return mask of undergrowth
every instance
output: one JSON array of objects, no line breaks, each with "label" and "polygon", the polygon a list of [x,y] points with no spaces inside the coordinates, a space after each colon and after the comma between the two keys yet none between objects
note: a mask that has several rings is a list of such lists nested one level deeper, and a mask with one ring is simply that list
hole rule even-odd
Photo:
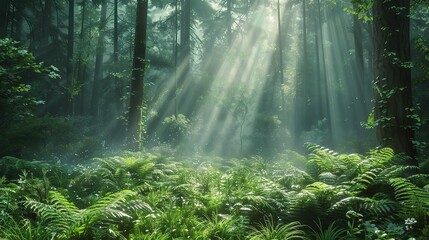
[{"label": "undergrowth", "polygon": [[427,175],[418,173],[418,168],[404,165],[405,157],[396,155],[389,148],[373,149],[366,156],[355,154],[340,154],[317,145],[307,145],[310,153],[305,157],[290,151],[271,160],[256,157],[245,159],[224,159],[202,156],[180,157],[142,152],[128,152],[116,157],[95,158],[90,162],[72,166],[7,157],[1,158],[0,203],[0,238],[9,239],[335,239],[429,239],[429,188]]}]

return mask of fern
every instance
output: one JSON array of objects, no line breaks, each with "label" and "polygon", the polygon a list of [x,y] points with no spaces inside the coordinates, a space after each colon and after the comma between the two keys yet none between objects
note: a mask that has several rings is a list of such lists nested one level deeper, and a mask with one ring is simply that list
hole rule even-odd
[{"label": "fern", "polygon": [[373,168],[361,174],[360,174],[356,177],[349,183],[350,187],[350,190],[356,193],[359,193],[367,189],[368,189],[369,186],[374,184],[375,183],[377,178],[382,170],[381,168]]},{"label": "fern", "polygon": [[62,239],[67,239],[71,237],[75,234],[80,233],[76,229],[72,229],[71,226],[73,224],[74,218],[78,213],[78,209],[58,192],[50,191],[48,203],[44,203],[29,199],[25,201],[24,205],[36,213],[40,216],[42,222],[49,223],[48,228],[53,238]]},{"label": "fern", "polygon": [[369,151],[369,159],[375,163],[373,165],[383,166],[387,164],[392,162],[394,159],[394,155],[395,157],[394,151],[390,148],[376,148]]},{"label": "fern", "polygon": [[[58,239],[70,239],[71,237],[78,236],[90,231],[96,225],[102,223],[106,228],[106,235],[109,232],[107,227],[109,223],[119,222],[125,219],[131,219],[135,212],[143,210],[146,211],[152,211],[149,205],[142,201],[135,199],[133,200],[129,198],[136,196],[137,193],[129,190],[122,191],[110,194],[100,199],[93,205],[85,209],[78,209],[74,204],[69,202],[60,192],[50,191],[48,203],[43,203],[29,199],[25,201],[24,205],[39,215],[41,221],[47,224],[47,228],[53,238]],[[111,229],[111,233],[116,232]]]},{"label": "fern", "polygon": [[294,221],[298,220],[304,224],[308,224],[312,223],[314,219],[321,216],[325,214],[326,209],[322,209],[318,201],[316,194],[311,192],[307,190],[303,190],[294,196],[291,195],[292,199],[291,198],[291,203],[289,211],[289,218]]},{"label": "fern", "polygon": [[389,199],[382,199],[378,200],[374,200],[370,203],[366,203],[365,209],[373,216],[380,219],[386,219],[387,217],[391,218],[395,216],[397,214],[397,210],[398,206],[397,202]]},{"label": "fern", "polygon": [[[11,183],[9,183],[5,184],[5,177],[1,177],[3,178],[0,178],[0,212],[5,213],[10,213],[14,211],[19,209],[18,203],[19,187],[18,185]],[[7,215],[5,214],[2,216],[0,216],[0,221],[5,216]]]},{"label": "fern", "polygon": [[334,215],[341,216],[345,216],[346,211],[352,210],[359,213],[365,212],[370,205],[372,204],[373,200],[369,198],[365,198],[353,196],[349,196],[349,197],[344,198],[333,204],[328,210],[328,212],[333,213]]},{"label": "fern", "polygon": [[129,197],[134,196],[138,193],[130,190],[123,190],[118,192],[110,194],[104,197],[99,200],[93,205],[89,207],[84,211],[83,215],[88,217],[90,224],[95,222],[103,218],[107,219],[112,218],[120,218],[124,217],[129,219],[131,217],[125,213],[117,208],[125,203]]},{"label": "fern", "polygon": [[413,184],[409,180],[402,178],[395,178],[390,180],[390,183],[393,187],[395,191],[395,196],[396,200],[400,202],[401,207],[399,211],[402,217],[414,217],[424,215],[429,212],[429,192],[425,191]]},{"label": "fern", "polygon": [[[402,177],[408,174],[406,173],[408,172],[420,169],[416,166],[404,165],[393,165],[385,168],[380,172],[380,177],[387,181],[390,179],[395,178]],[[413,178],[415,178],[416,177],[410,176]]]},{"label": "fern", "polygon": [[307,169],[311,175],[317,179],[320,174],[329,172],[330,173],[337,176],[340,176],[344,175],[349,178],[355,175],[356,170],[358,165],[362,160],[362,156],[355,154],[340,154],[334,151],[324,147],[317,145],[311,144],[307,144],[308,149],[312,152],[307,156],[309,160],[307,164]]}]

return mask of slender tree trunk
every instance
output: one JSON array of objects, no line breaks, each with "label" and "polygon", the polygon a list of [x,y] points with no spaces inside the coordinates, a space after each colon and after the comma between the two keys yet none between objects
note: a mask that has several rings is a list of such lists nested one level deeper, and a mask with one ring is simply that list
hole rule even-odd
[{"label": "slender tree trunk", "polygon": [[300,66],[298,72],[299,77],[296,80],[296,86],[295,109],[295,124],[294,130],[295,134],[295,139],[298,139],[301,134],[304,130],[308,130],[310,126],[310,120],[308,116],[308,94],[306,90],[308,79],[308,74],[306,73],[308,65],[307,63],[308,59],[307,54],[307,33],[306,4],[306,0],[303,0],[302,7],[302,16],[303,20],[302,25],[303,36],[302,41],[302,50],[303,52]]},{"label": "slender tree trunk", "polygon": [[96,118],[98,118],[100,113],[99,111],[100,105],[100,94],[101,82],[103,79],[103,70],[104,46],[104,39],[106,23],[107,4],[107,0],[102,0],[101,13],[99,27],[99,35],[97,44],[96,55],[96,60],[94,73],[93,88],[91,102],[91,115]]},{"label": "slender tree trunk", "polygon": [[138,0],[137,2],[134,49],[133,63],[133,67],[131,85],[130,100],[128,120],[128,146],[132,149],[137,149],[141,148],[141,143],[143,131],[143,125],[142,121],[143,109],[144,85],[145,62],[146,48],[147,17],[148,7],[148,0]]},{"label": "slender tree trunk", "polygon": [[114,45],[113,54],[114,64],[116,64],[118,63],[119,49],[119,45],[118,41],[119,37],[118,30],[118,0],[114,0],[114,30],[113,35],[114,33],[113,40],[113,47]]},{"label": "slender tree trunk", "polygon": [[[362,40],[362,30],[361,21],[356,14],[354,15],[353,16],[353,32],[355,48],[355,59],[357,72],[357,76],[359,83],[360,87],[363,88],[364,81],[363,77],[365,76],[364,70],[365,72],[364,65],[363,49]],[[354,8],[358,8],[355,5]]]},{"label": "slender tree trunk", "polygon": [[412,142],[414,139],[414,130],[413,132],[414,121],[410,118],[412,106],[411,71],[409,66],[410,58],[410,22],[409,18],[410,10],[410,0],[400,0],[395,1],[375,1],[373,12],[374,19],[373,26],[374,64],[375,94],[375,117],[378,122],[377,129],[377,138],[380,145],[385,146],[392,147],[396,153],[404,153],[411,157],[408,164],[413,165],[418,165],[416,158],[416,151]]},{"label": "slender tree trunk", "polygon": [[74,115],[75,111],[74,106],[74,88],[75,86],[73,74],[73,64],[74,42],[74,0],[69,0],[69,5],[68,28],[68,32],[67,55],[67,90],[68,88],[67,94],[68,92],[67,101],[68,106],[67,109],[67,114],[72,115]]},{"label": "slender tree trunk", "polygon": [[[113,115],[111,120],[114,126],[112,129],[112,138],[120,140],[124,139],[124,135],[125,130],[123,129],[123,125],[117,116],[120,116],[123,111],[123,104],[122,100],[123,92],[123,83],[121,78],[116,77],[114,74],[112,78],[114,91],[113,98],[111,101],[114,108]],[[119,2],[118,0],[114,0],[114,8],[113,19],[114,17],[113,26],[113,72],[117,73],[120,71],[119,64],[119,32],[118,11],[119,5],[118,7]]]},{"label": "slender tree trunk", "polygon": [[228,47],[231,47],[232,41],[232,23],[233,25],[232,18],[232,0],[227,0],[227,39]]},{"label": "slender tree trunk", "polygon": [[[181,92],[186,91],[186,86],[189,82],[189,79],[191,67],[191,57],[190,59],[191,53],[190,42],[191,6],[191,0],[182,0],[181,11],[182,9],[181,22],[181,40],[179,56],[180,61],[179,62],[180,70],[179,68],[178,86]],[[184,102],[186,97],[180,94],[179,99],[180,99],[178,107],[178,113],[184,113],[188,110],[188,106],[184,106],[183,102]]]},{"label": "slender tree trunk", "polygon": [[321,68],[320,53],[319,48],[320,50],[320,42],[318,41],[321,41],[319,37],[320,34],[317,22],[321,21],[322,20],[315,16],[314,21],[314,26],[315,40],[314,49],[316,56],[315,61],[316,59],[315,67],[316,65],[316,73],[314,87],[314,97],[315,103],[314,101],[315,107],[314,106],[315,114],[315,119],[320,120],[322,119],[325,113],[323,111],[322,87],[323,77],[321,73],[322,72]]},{"label": "slender tree trunk", "polygon": [[175,104],[174,114],[177,118],[178,110],[178,102],[177,98],[178,84],[178,78],[177,74],[178,62],[178,17],[179,13],[178,8],[178,0],[175,0],[175,13],[174,32],[175,30],[174,39],[174,82],[175,80],[174,85],[175,85],[174,90],[174,104]]},{"label": "slender tree trunk", "polygon": [[180,84],[183,84],[183,82],[187,76],[190,70],[190,27],[191,21],[190,23],[191,15],[191,0],[182,0],[182,6],[181,27],[181,42],[180,55],[180,59],[184,67],[184,69],[182,79],[180,79]]},{"label": "slender tree trunk", "polygon": [[[14,36],[14,26],[15,28],[14,20],[17,14],[17,8],[13,5],[11,6],[10,15],[11,13],[10,22],[10,29],[9,36]],[[31,44],[30,45],[31,47]]]},{"label": "slender tree trunk", "polygon": [[320,0],[317,0],[318,22],[318,27],[320,43],[319,43],[321,66],[320,85],[321,99],[320,99],[322,111],[323,116],[326,118],[327,124],[327,137],[326,141],[328,146],[332,144],[333,141],[332,136],[332,123],[330,113],[329,95],[326,68],[325,51],[324,42],[323,25],[322,27],[323,20],[321,8],[320,4]]},{"label": "slender tree trunk", "polygon": [[42,22],[40,34],[41,34],[40,38],[40,42],[43,48],[49,45],[49,39],[51,35],[50,33],[52,10],[52,0],[45,0],[45,3],[42,18]]},{"label": "slender tree trunk", "polygon": [[24,8],[22,3],[18,4],[15,2],[12,7],[12,11],[7,15],[9,15],[8,19],[9,23],[11,26],[11,30],[9,36],[9,37],[15,39],[13,40],[21,41],[22,39],[26,39],[23,35],[23,20],[24,22],[23,12]]},{"label": "slender tree trunk", "polygon": [[[282,35],[281,20],[280,1],[281,0],[277,0],[277,10],[278,30],[278,48],[279,66],[278,70],[279,72],[280,82],[280,86],[281,106],[281,111],[284,112],[286,103],[284,95],[282,90],[285,83],[284,77],[283,64],[283,40]],[[284,114],[281,114],[281,118],[283,121]]]},{"label": "slender tree trunk", "polygon": [[76,107],[75,107],[77,115],[85,115],[84,106],[84,92],[86,80],[86,64],[84,60],[84,54],[86,49],[85,38],[85,29],[86,7],[86,0],[82,0],[81,11],[81,20],[79,38],[79,45],[77,62],[76,69],[76,83],[79,88],[79,92],[76,98],[77,98],[75,103]]},{"label": "slender tree trunk", "polygon": [[[358,96],[361,101],[365,101],[366,97],[365,90],[367,83],[365,80],[365,76],[366,76],[365,72],[363,51],[362,36],[362,23],[361,21],[355,13],[353,16],[353,32],[355,49],[356,77],[357,82],[356,84],[358,92]],[[356,3],[353,3],[353,9],[357,9]]]},{"label": "slender tree trunk", "polygon": [[2,38],[6,38],[7,36],[7,31],[10,20],[10,6],[11,8],[10,0],[3,0],[1,1],[0,2],[0,39]]},{"label": "slender tree trunk", "polygon": [[[118,18],[118,0],[114,0],[114,16],[113,47],[113,56],[114,70],[115,72],[119,70],[118,68],[119,60],[119,39]],[[116,109],[116,114],[120,114],[122,106],[121,102],[122,92],[123,87],[121,82],[119,78],[115,77],[112,79],[114,80],[115,94],[115,100],[114,98]]]}]

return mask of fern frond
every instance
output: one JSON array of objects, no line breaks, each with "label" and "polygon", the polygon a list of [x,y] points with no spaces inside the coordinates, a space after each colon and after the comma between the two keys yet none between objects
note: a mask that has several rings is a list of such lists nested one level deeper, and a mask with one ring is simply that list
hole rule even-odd
[{"label": "fern frond", "polygon": [[356,212],[361,212],[366,211],[368,206],[370,206],[373,202],[373,200],[369,198],[365,198],[353,196],[352,196],[342,199],[331,206],[328,210],[328,212],[341,216],[345,216],[345,213],[350,210],[354,210]]},{"label": "fern frond", "polygon": [[[70,204],[64,197],[60,197],[61,194],[53,192],[52,200],[57,205],[52,205],[44,203],[39,202],[31,199],[27,199],[23,205],[29,208],[36,213],[41,218],[42,222],[46,223],[49,231],[55,239],[67,239],[73,234],[75,234],[74,230],[71,226],[77,213],[77,209]],[[59,209],[55,208],[59,206]]]},{"label": "fern frond", "polygon": [[386,180],[386,181],[389,179],[401,177],[407,174],[406,173],[406,172],[412,170],[416,170],[420,169],[416,166],[406,165],[392,165],[392,166],[384,168],[380,173],[380,177]]},{"label": "fern frond", "polygon": [[395,199],[401,203],[400,214],[404,216],[411,216],[414,214],[415,216],[429,212],[429,193],[418,187],[412,183],[408,180],[403,178],[395,178],[390,180],[390,183],[394,189],[395,193]]},{"label": "fern frond", "polygon": [[318,177],[319,181],[330,185],[335,185],[337,181],[338,177],[334,174],[330,172],[322,172]]},{"label": "fern frond", "polygon": [[372,215],[377,217],[378,218],[383,218],[395,216],[398,206],[397,202],[394,201],[389,199],[381,199],[379,200],[375,200],[370,203],[367,203],[367,206],[365,207]]},{"label": "fern frond", "polygon": [[56,191],[49,191],[49,202],[54,208],[63,213],[71,215],[76,214],[77,214],[79,210],[73,203],[69,201],[60,193]]},{"label": "fern frond", "polygon": [[[364,189],[368,186],[375,182],[379,174],[382,170],[381,168],[373,168],[356,177],[356,178],[351,181],[356,184],[357,185],[355,185],[357,189]],[[352,189],[354,188],[352,185]]]},{"label": "fern frond", "polygon": [[134,199],[124,202],[125,203],[121,204],[120,209],[121,209],[125,212],[130,213],[135,213],[141,211],[150,212],[154,212],[154,209],[147,203],[142,200],[138,199]]},{"label": "fern frond", "polygon": [[119,157],[113,157],[111,158],[94,158],[94,160],[98,162],[100,166],[100,167],[108,169],[109,171],[114,173],[119,168],[124,167],[124,163],[123,163],[121,158]]},{"label": "fern frond", "polygon": [[84,222],[88,219],[90,225],[97,221],[101,219],[109,219],[109,217],[120,218],[124,217],[126,218],[130,218],[130,216],[118,208],[127,201],[129,197],[137,195],[137,193],[133,191],[129,190],[123,190],[118,192],[110,194],[100,199],[96,203],[84,210],[81,217],[81,221]]},{"label": "fern frond", "polygon": [[394,151],[390,148],[375,148],[377,149],[372,149],[369,153],[369,157],[371,160],[379,165],[383,165],[390,162],[393,159],[394,155]]},{"label": "fern frond", "polygon": [[289,211],[290,213],[289,215],[292,220],[299,220],[305,224],[310,224],[316,218],[324,214],[325,214],[326,209],[322,209],[318,201],[316,194],[311,192],[307,190],[303,190],[291,199],[291,203]]}]

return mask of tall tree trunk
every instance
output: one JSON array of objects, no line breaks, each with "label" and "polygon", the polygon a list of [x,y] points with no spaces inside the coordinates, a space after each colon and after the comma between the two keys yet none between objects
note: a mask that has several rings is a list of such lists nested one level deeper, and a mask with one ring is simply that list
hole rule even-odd
[{"label": "tall tree trunk", "polygon": [[118,62],[119,50],[119,45],[118,41],[119,37],[118,30],[118,0],[114,0],[114,19],[113,44],[113,58],[115,66]]},{"label": "tall tree trunk", "polygon": [[178,0],[175,0],[175,12],[174,29],[175,33],[174,34],[174,60],[174,86],[175,84],[174,91],[174,114],[177,118],[178,110],[178,100],[176,95],[178,90],[178,78],[177,74],[178,62],[178,18],[179,14],[178,7]]},{"label": "tall tree trunk", "polygon": [[52,6],[52,1],[54,0],[45,0],[45,3],[43,11],[42,19],[42,23],[40,27],[41,29],[39,35],[40,33],[40,42],[42,47],[45,47],[49,45],[49,39],[51,35],[50,30],[51,26]]},{"label": "tall tree trunk", "polygon": [[141,147],[141,143],[143,131],[142,117],[143,113],[144,81],[145,66],[146,44],[147,20],[148,4],[148,0],[138,0],[137,2],[134,49],[133,63],[133,67],[130,94],[130,100],[128,120],[128,140],[127,138],[128,146],[132,149],[138,149]]},{"label": "tall tree trunk", "polygon": [[[23,24],[24,20],[23,13],[25,9],[25,3],[24,3],[17,1],[9,1],[9,9],[7,13],[6,24],[6,33],[5,31],[6,36],[4,37],[8,37],[13,39],[17,41],[21,41],[23,39],[27,39],[24,37],[23,30]],[[9,34],[7,31],[9,27]]]},{"label": "tall tree trunk", "polygon": [[[328,82],[326,70],[325,50],[324,43],[324,38],[323,29],[322,25],[323,21],[322,13],[320,4],[320,0],[317,0],[318,22],[318,30],[319,34],[318,34],[320,41],[319,45],[320,53],[321,54],[320,59],[318,56],[318,61],[322,60],[321,61],[321,65],[320,86],[320,102],[322,110],[322,117],[326,118],[327,124],[327,136],[326,143],[328,146],[332,144],[333,141],[332,136],[332,123],[330,113],[329,95],[328,88]],[[318,65],[320,66],[320,62]]]},{"label": "tall tree trunk", "polygon": [[227,41],[228,47],[231,47],[232,41],[232,24],[233,26],[232,19],[232,0],[227,0]]},{"label": "tall tree trunk", "polygon": [[[114,0],[114,21],[113,42],[113,56],[114,70],[115,72],[119,70],[118,68],[119,60],[119,38],[118,17],[118,0]],[[114,76],[115,97],[114,101],[115,101],[116,110],[116,114],[120,114],[122,107],[121,100],[120,100],[122,96],[122,87],[123,89],[122,83],[121,83],[119,78],[115,77]]]},{"label": "tall tree trunk", "polygon": [[[284,78],[283,63],[283,41],[282,34],[281,21],[280,0],[278,0],[277,3],[277,11],[278,31],[278,51],[279,67],[278,67],[280,82],[280,87],[281,105],[281,109],[282,113],[284,113],[286,102],[285,103],[285,98],[283,92],[283,86],[285,82]],[[281,118],[283,121],[284,114],[281,114]]]},{"label": "tall tree trunk", "polygon": [[[111,120],[114,127],[112,129],[112,139],[124,140],[124,136],[125,128],[124,130],[123,125],[117,116],[120,116],[124,109],[123,104],[122,98],[123,94],[123,80],[115,75],[114,74],[112,78],[114,91],[113,98],[111,101],[111,103],[114,107],[113,113],[111,117]],[[114,13],[113,19],[114,17],[113,26],[113,69],[112,69],[115,73],[120,71],[119,60],[119,26],[118,17],[119,0],[114,0]]]},{"label": "tall tree trunk", "polygon": [[85,53],[86,48],[85,37],[86,32],[85,31],[86,9],[86,0],[82,0],[81,11],[81,20],[79,38],[79,45],[77,62],[76,69],[76,83],[79,87],[79,93],[78,93],[75,105],[77,115],[85,115],[84,106],[84,88],[86,81],[86,62],[83,58]]},{"label": "tall tree trunk", "polygon": [[412,107],[411,70],[409,66],[410,58],[410,30],[409,26],[410,0],[398,0],[396,1],[375,1],[373,9],[374,22],[373,29],[374,60],[375,98],[375,117],[378,122],[377,129],[377,138],[380,145],[385,146],[392,147],[396,153],[404,153],[411,157],[408,163],[412,165],[418,165],[416,158],[416,151],[413,145],[414,133],[413,128],[414,124],[413,120],[409,117]]},{"label": "tall tree trunk", "polygon": [[303,36],[302,41],[302,50],[303,52],[301,61],[298,72],[298,77],[296,80],[296,86],[295,109],[294,138],[298,139],[303,131],[309,129],[311,124],[308,115],[308,94],[305,88],[308,87],[308,74],[306,73],[308,65],[307,47],[307,33],[306,4],[306,0],[303,0],[302,7],[302,16],[303,20],[302,25]]},{"label": "tall tree trunk", "polygon": [[74,115],[75,110],[74,107],[74,96],[75,98],[74,89],[75,85],[74,81],[73,70],[73,64],[74,42],[74,0],[69,0],[69,6],[68,27],[68,31],[67,54],[67,90],[68,88],[67,94],[68,92],[67,101],[68,106],[67,109],[67,114],[72,115]]},{"label": "tall tree trunk", "polygon": [[96,55],[96,60],[94,73],[93,88],[91,102],[91,115],[97,119],[99,115],[100,101],[100,94],[101,82],[103,79],[103,70],[104,46],[104,39],[106,23],[107,4],[107,0],[102,0],[101,13],[99,27],[99,35],[97,44]]},{"label": "tall tree trunk", "polygon": [[[353,32],[355,48],[355,59],[357,72],[357,76],[359,83],[359,87],[363,89],[364,81],[363,77],[365,76],[364,70],[363,44],[362,46],[362,26],[361,21],[355,13],[353,16]],[[355,10],[357,7],[355,4],[353,6]]]},{"label": "tall tree trunk", "polygon": [[[189,83],[189,78],[191,66],[191,60],[190,58],[191,54],[190,42],[191,6],[191,0],[182,0],[181,5],[182,14],[181,17],[181,40],[179,56],[179,62],[180,70],[179,68],[178,86],[181,91],[179,90],[181,92],[185,91],[186,86],[185,84]],[[180,100],[178,106],[178,113],[185,113],[185,108],[189,108],[188,106],[184,106],[183,102],[186,97],[182,95],[178,96]]]},{"label": "tall tree trunk", "polygon": [[2,38],[6,38],[7,36],[7,31],[10,20],[10,6],[11,8],[10,0],[2,0],[0,3],[0,39]]}]

